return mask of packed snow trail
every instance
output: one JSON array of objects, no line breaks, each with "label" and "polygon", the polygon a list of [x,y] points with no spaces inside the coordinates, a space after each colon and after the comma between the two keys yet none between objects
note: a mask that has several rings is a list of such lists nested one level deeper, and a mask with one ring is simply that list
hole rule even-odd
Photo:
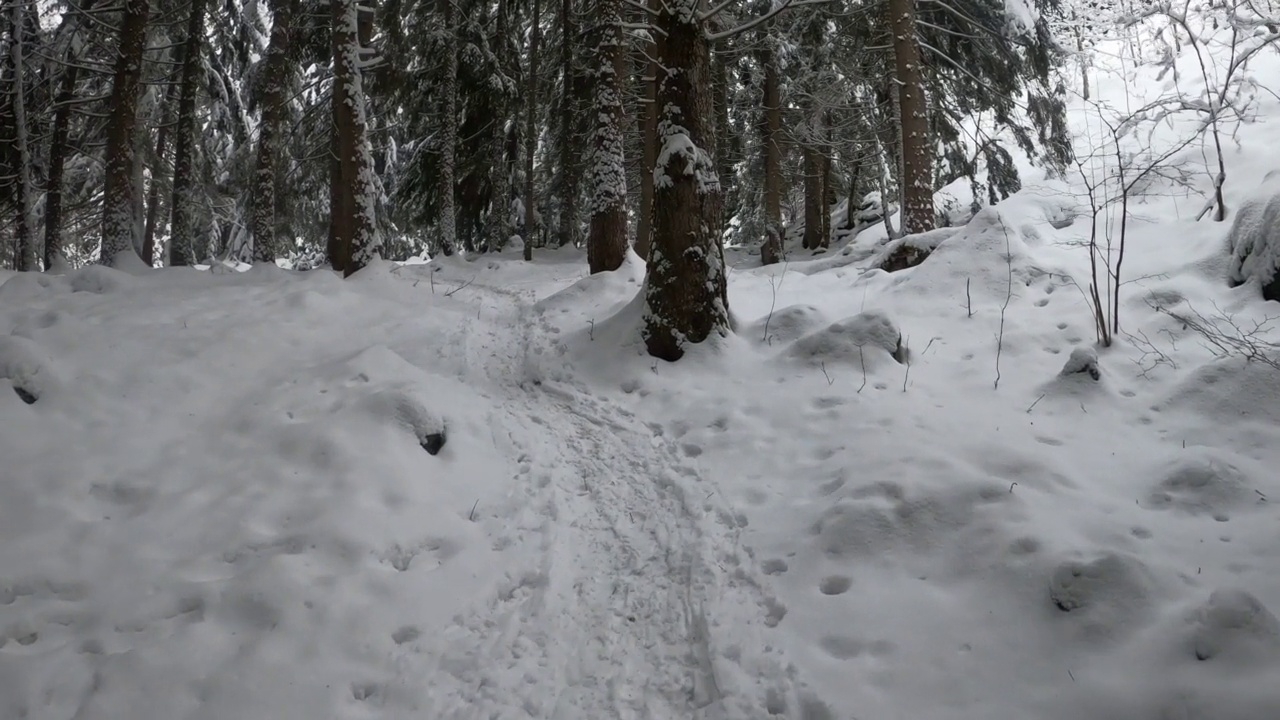
[{"label": "packed snow trail", "polygon": [[[407,662],[399,682],[413,683],[413,676],[452,680],[452,688],[434,687],[422,709],[440,718],[704,718],[745,719],[784,716],[794,693],[783,663],[755,632],[780,618],[781,608],[763,593],[744,563],[731,515],[688,493],[693,486],[709,500],[717,490],[666,440],[624,408],[585,389],[541,380],[540,362],[558,363],[554,339],[558,331],[522,295],[484,288],[511,304],[484,303],[484,315],[506,315],[506,321],[464,326],[446,346],[461,350],[461,357],[484,363],[468,367],[469,380],[499,394],[504,413],[493,419],[495,434],[504,434],[518,465],[528,527],[538,527],[541,563],[515,576],[490,604],[460,619],[439,638],[425,638],[410,651],[431,658],[425,668]],[[722,623],[729,626],[732,642],[717,635]]]}]

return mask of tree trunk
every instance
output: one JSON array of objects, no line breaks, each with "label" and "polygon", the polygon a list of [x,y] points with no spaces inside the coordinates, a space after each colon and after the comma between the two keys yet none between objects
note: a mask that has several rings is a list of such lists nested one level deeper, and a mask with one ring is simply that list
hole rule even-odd
[{"label": "tree trunk", "polygon": [[596,0],[597,20],[600,36],[596,57],[597,66],[594,89],[595,149],[592,176],[592,213],[587,248],[590,273],[618,270],[625,258],[627,247],[627,188],[622,126],[624,119],[622,80],[626,58],[622,34],[621,0]]},{"label": "tree trunk", "polygon": [[822,225],[821,214],[821,154],[813,145],[816,128],[811,125],[809,136],[804,139],[802,144],[803,168],[804,213],[805,225],[802,244],[805,249],[817,249],[821,242]]},{"label": "tree trunk", "polygon": [[446,37],[444,57],[444,76],[440,86],[441,137],[439,183],[439,215],[438,222],[441,250],[445,255],[451,255],[457,250],[457,214],[455,200],[456,176],[456,151],[458,143],[457,83],[458,73],[458,27],[455,0],[437,0],[441,8],[441,19]]},{"label": "tree trunk", "polygon": [[255,263],[273,263],[280,249],[276,237],[276,171],[281,159],[281,134],[287,108],[291,64],[290,59],[293,20],[299,0],[272,0],[272,28],[264,66],[265,82],[261,113],[252,202],[251,228],[253,239],[253,258]]},{"label": "tree trunk", "polygon": [[150,0],[124,0],[119,26],[119,43],[112,88],[105,155],[101,263],[114,264],[119,255],[126,252],[136,252],[134,240],[140,229],[136,226],[134,212],[133,165],[135,161],[135,132],[147,27],[150,11]]},{"label": "tree trunk", "polygon": [[195,102],[198,85],[197,78],[201,68],[201,53],[204,37],[203,25],[206,0],[191,0],[183,57],[177,122],[171,210],[172,215],[170,245],[171,266],[189,265],[204,260],[207,253],[207,234],[197,230],[195,154],[196,141]]},{"label": "tree trunk", "polygon": [[537,135],[536,131],[538,48],[540,37],[540,22],[541,0],[532,0],[533,5],[531,37],[529,50],[526,101],[527,105],[525,139],[524,229],[525,233],[523,255],[525,261],[532,261],[532,250],[536,217],[535,201],[534,158],[537,142]]},{"label": "tree trunk", "polygon": [[915,0],[889,0],[888,9],[893,37],[899,115],[902,171],[902,233],[915,234],[933,229],[935,222],[932,183],[932,165],[933,159],[920,49],[916,37]]},{"label": "tree trunk", "polygon": [[63,182],[66,160],[69,148],[69,132],[72,107],[78,79],[80,54],[73,54],[70,62],[64,69],[60,80],[48,157],[48,176],[46,185],[44,258],[46,270],[51,270],[61,263],[63,255],[61,233],[63,210]]},{"label": "tree trunk", "polygon": [[562,87],[560,163],[561,196],[561,211],[559,221],[558,246],[576,246],[581,238],[578,221],[581,165],[578,127],[582,92],[584,84],[575,67],[578,29],[573,0],[562,0],[561,16],[562,28]]},{"label": "tree trunk", "polygon": [[375,219],[377,190],[370,145],[368,139],[366,109],[359,55],[358,12],[357,0],[332,0],[334,86],[332,91],[338,99],[339,116],[334,120],[338,131],[337,151],[341,190],[337,193],[342,198],[332,223],[335,233],[335,244],[341,253],[335,263],[340,262],[345,277],[351,275],[377,258],[380,244]]},{"label": "tree trunk", "polygon": [[[165,156],[168,150],[170,128],[174,121],[169,116],[170,110],[178,104],[180,83],[171,83],[166,91],[162,107],[162,124],[158,131],[154,153],[155,163],[152,169],[150,186],[146,203],[146,214],[143,238],[142,251],[143,261],[150,266],[154,263],[155,251],[155,237],[160,221],[161,187],[165,169]],[[176,48],[175,57],[179,66],[183,65],[185,44]]]},{"label": "tree trunk", "polygon": [[[730,87],[728,68],[728,51],[722,47],[713,51],[712,56],[714,98],[714,115],[716,144],[714,149],[717,175],[721,185],[721,206],[727,216],[733,216],[733,209],[726,206],[737,197],[730,151],[734,138],[730,131],[729,91]],[[720,41],[722,46],[725,41]]]},{"label": "tree trunk", "polygon": [[505,80],[507,75],[508,22],[507,13],[507,0],[497,0],[495,30],[492,41],[498,75],[504,79],[502,90],[495,94],[495,112],[490,154],[490,208],[486,231],[488,249],[500,250],[510,237],[511,193],[511,179],[506,150],[508,140],[506,125],[511,104]]},{"label": "tree trunk", "polygon": [[649,355],[673,362],[684,355],[686,343],[701,343],[713,335],[727,336],[730,326],[723,255],[719,240],[720,189],[713,160],[705,149],[716,141],[709,131],[713,128],[709,44],[699,19],[699,0],[664,0],[657,19],[658,29],[665,37],[659,94],[661,144],[655,171],[654,235],[647,281],[643,336]]},{"label": "tree trunk", "polygon": [[782,129],[780,87],[776,53],[772,40],[765,38],[764,47],[760,54],[760,62],[764,71],[762,104],[761,139],[764,152],[763,202],[764,206],[765,236],[761,249],[761,260],[763,265],[770,265],[781,261],[783,249],[782,244],[783,235],[781,217],[781,137]]},{"label": "tree trunk", "polygon": [[25,2],[14,0],[11,10],[12,16],[11,60],[13,73],[12,92],[12,112],[14,121],[18,159],[18,189],[15,267],[19,271],[35,271],[40,269],[35,234],[35,187],[32,172],[32,159],[26,115],[25,100],[26,87],[25,70],[24,30]]},{"label": "tree trunk", "polygon": [[[654,32],[655,43],[648,46],[650,60],[647,65],[647,79],[644,100],[641,104],[643,110],[642,129],[642,162],[640,178],[640,208],[638,213],[636,238],[634,248],[637,254],[647,262],[651,249],[654,188],[653,174],[657,153],[657,93],[659,81],[659,67],[656,60],[660,55],[661,36]],[[649,0],[648,7],[655,12],[658,8],[660,0]]]}]

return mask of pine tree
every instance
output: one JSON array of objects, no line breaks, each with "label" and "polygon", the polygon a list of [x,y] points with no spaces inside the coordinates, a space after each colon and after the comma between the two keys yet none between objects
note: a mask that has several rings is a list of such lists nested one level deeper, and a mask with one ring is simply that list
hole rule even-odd
[{"label": "pine tree", "polygon": [[263,91],[254,182],[252,217],[253,256],[256,263],[273,263],[279,251],[276,239],[276,170],[281,162],[282,147],[281,136],[287,111],[287,93],[290,86],[292,36],[296,32],[292,25],[298,9],[299,0],[271,0],[272,26],[264,67]]},{"label": "pine tree", "polygon": [[699,0],[667,0],[660,4],[656,27],[664,38],[658,97],[659,116],[658,131],[659,150],[655,166],[654,231],[647,284],[643,336],[649,355],[673,362],[684,355],[687,343],[700,343],[715,335],[726,335],[730,329],[726,279],[719,237],[720,188],[713,159],[705,148],[714,147],[710,77],[710,42],[703,27]]},{"label": "pine tree", "polygon": [[588,240],[588,264],[591,273],[616,270],[625,258],[627,247],[627,192],[622,130],[624,111],[622,92],[622,75],[626,58],[623,45],[621,7],[621,0],[596,0],[596,22],[600,38],[597,46],[594,100],[595,119],[592,201],[590,230]]},{"label": "pine tree", "polygon": [[150,0],[123,0],[123,12],[119,22],[117,59],[115,63],[105,157],[105,180],[102,203],[102,243],[101,258],[104,263],[115,264],[123,253],[135,252],[142,231],[135,223],[136,190],[133,179],[135,156],[135,130],[147,26],[150,13]]},{"label": "pine tree", "polygon": [[191,0],[186,34],[179,95],[173,180],[170,261],[173,266],[191,265],[206,258],[207,237],[198,230],[197,211],[196,144],[196,112],[197,76],[202,64],[201,51],[204,39],[204,16],[206,0]]},{"label": "pine tree", "polygon": [[340,254],[333,259],[335,267],[341,267],[345,276],[349,276],[378,258],[380,242],[376,220],[377,184],[367,132],[367,120],[360,55],[359,16],[356,0],[332,0],[334,81],[332,92],[339,100],[334,104],[339,113],[335,119],[338,135],[336,148],[338,171],[335,179],[339,184],[340,204],[333,209],[334,244]]}]

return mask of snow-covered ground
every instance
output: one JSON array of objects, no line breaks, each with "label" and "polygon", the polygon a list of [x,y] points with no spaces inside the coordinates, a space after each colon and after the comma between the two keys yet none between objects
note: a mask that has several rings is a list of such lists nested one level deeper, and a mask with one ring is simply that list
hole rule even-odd
[{"label": "snow-covered ground", "polygon": [[[1265,720],[1280,716],[1280,387],[1280,370],[1214,355],[1193,331],[1152,306],[1232,315],[1244,326],[1276,314],[1252,287],[1226,288],[1224,224],[1193,221],[1201,196],[1153,192],[1137,201],[1129,229],[1119,342],[1096,353],[1100,378],[1060,371],[1088,366],[1095,333],[1086,301],[1088,216],[1079,216],[1079,184],[1037,180],[947,239],[922,266],[898,273],[862,272],[881,236],[868,230],[847,248],[765,269],[736,252],[729,287],[738,333],[669,365],[643,356],[636,343],[641,276],[635,259],[619,272],[588,278],[581,253],[542,250],[532,265],[510,255],[397,267],[380,263],[345,281],[326,271],[117,271],[93,266],[62,276],[0,274],[0,380],[0,440],[0,718],[103,720],[385,718],[932,720]],[[1246,126],[1231,151],[1227,203],[1234,208],[1276,160],[1257,149],[1280,147],[1280,121]],[[885,323],[901,328],[908,349],[893,357]]]}]

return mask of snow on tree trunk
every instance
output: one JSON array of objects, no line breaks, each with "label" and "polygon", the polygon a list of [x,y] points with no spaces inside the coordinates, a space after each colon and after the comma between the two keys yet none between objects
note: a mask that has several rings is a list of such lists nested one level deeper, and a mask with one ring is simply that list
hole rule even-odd
[{"label": "snow on tree trunk", "polygon": [[197,137],[195,103],[200,71],[202,66],[201,53],[204,37],[204,16],[206,0],[192,0],[189,11],[180,85],[173,180],[171,208],[172,217],[170,247],[171,264],[175,266],[188,265],[204,260],[207,253],[208,235],[197,228],[197,183],[195,163]]},{"label": "snow on tree trunk", "polygon": [[39,269],[35,232],[35,187],[32,175],[32,160],[25,105],[26,86],[24,49],[25,21],[25,2],[16,0],[11,7],[13,32],[10,46],[13,77],[12,84],[12,111],[15,129],[18,166],[17,239],[15,266],[18,271],[34,271]]},{"label": "snow on tree trunk", "polygon": [[[562,30],[562,51],[561,64],[562,82],[560,148],[561,211],[559,220],[558,241],[559,246],[577,246],[580,240],[579,217],[580,174],[582,169],[579,125],[584,82],[576,67],[579,30],[573,0],[562,0],[561,16]],[[602,0],[607,4],[612,0]]]},{"label": "snow on tree trunk", "polygon": [[[146,205],[146,213],[142,249],[142,257],[147,264],[153,264],[155,253],[155,239],[160,221],[161,191],[169,142],[170,128],[175,123],[169,115],[170,109],[177,105],[180,84],[170,84],[165,96],[161,110],[164,123],[158,130],[156,144],[154,150],[155,163],[152,168],[151,179]],[[176,55],[178,63],[182,65],[184,46],[179,46]]]},{"label": "snow on tree trunk", "polygon": [[536,114],[537,110],[537,88],[538,52],[539,48],[541,0],[532,0],[533,5],[531,34],[529,47],[526,101],[526,123],[524,143],[525,178],[524,195],[524,229],[525,233],[523,255],[524,261],[532,261],[533,236],[537,215],[535,203],[534,158],[537,142]]},{"label": "snow on tree trunk", "polygon": [[935,222],[932,186],[932,141],[929,131],[928,112],[920,48],[916,36],[916,21],[915,0],[889,0],[888,5],[893,42],[899,115],[902,174],[902,233],[915,234],[933,229]]},{"label": "snow on tree trunk", "polygon": [[335,267],[341,267],[345,277],[351,275],[378,257],[381,242],[377,232],[375,212],[378,193],[371,148],[368,139],[366,109],[360,60],[359,14],[356,0],[332,0],[334,82],[332,91],[338,99],[335,105],[339,115],[334,119],[338,134],[336,147],[339,189],[331,194],[340,197],[339,206],[332,208],[334,243],[340,254],[332,260]]},{"label": "snow on tree trunk", "polygon": [[713,126],[709,60],[709,43],[699,19],[699,0],[664,0],[657,19],[658,31],[664,35],[658,102],[660,117],[658,132],[660,148],[655,165],[654,237],[645,289],[646,303],[642,333],[649,354],[672,362],[683,356],[687,344],[702,342],[714,334],[724,336],[730,329],[723,255],[719,240],[720,189],[713,160],[704,148],[715,142],[709,131]]},{"label": "snow on tree trunk", "polygon": [[781,199],[781,139],[782,127],[780,86],[776,50],[771,39],[765,37],[759,59],[764,71],[762,107],[762,117],[760,125],[761,141],[764,152],[763,198],[765,221],[765,235],[761,249],[761,260],[764,266],[781,262],[782,250]]},{"label": "snow on tree trunk", "polygon": [[496,66],[494,75],[501,87],[495,92],[495,113],[490,155],[490,207],[486,227],[486,244],[490,250],[500,250],[511,236],[511,179],[507,156],[508,134],[506,128],[508,113],[511,106],[507,74],[507,0],[497,0],[495,31],[491,43],[494,49]]},{"label": "snow on tree trunk", "polygon": [[[659,67],[656,61],[661,52],[661,36],[652,32],[654,41],[645,48],[651,61],[647,64],[644,100],[640,105],[643,109],[642,130],[642,162],[640,180],[640,205],[637,215],[637,229],[634,249],[641,258],[649,259],[652,237],[653,200],[654,195],[653,172],[657,154],[657,123],[658,119],[657,96]],[[656,12],[660,0],[649,0],[648,7]]]},{"label": "snow on tree trunk", "polygon": [[442,26],[445,34],[444,71],[440,86],[440,99],[441,127],[439,172],[438,183],[439,209],[438,228],[441,251],[446,255],[452,255],[457,247],[457,213],[455,201],[456,175],[456,152],[458,144],[458,114],[457,109],[458,87],[458,40],[459,30],[454,0],[440,0]]},{"label": "snow on tree trunk", "polygon": [[135,159],[134,133],[137,123],[137,110],[147,27],[150,11],[150,0],[124,0],[122,13],[118,22],[119,40],[111,93],[105,155],[105,173],[102,205],[103,215],[100,261],[111,265],[119,254],[134,251],[137,228],[134,215],[135,189],[132,170]]},{"label": "snow on tree trunk", "polygon": [[273,263],[279,250],[275,236],[276,171],[281,155],[281,134],[288,98],[293,17],[296,13],[298,0],[272,0],[273,21],[264,68],[265,80],[252,200],[251,226],[253,241],[253,260],[258,263]]},{"label": "snow on tree trunk", "polygon": [[596,0],[597,20],[600,36],[596,57],[597,66],[595,82],[595,130],[591,218],[588,242],[588,260],[590,273],[617,270],[625,259],[627,247],[627,189],[622,127],[624,112],[622,93],[622,75],[626,58],[622,35],[621,0]]}]

